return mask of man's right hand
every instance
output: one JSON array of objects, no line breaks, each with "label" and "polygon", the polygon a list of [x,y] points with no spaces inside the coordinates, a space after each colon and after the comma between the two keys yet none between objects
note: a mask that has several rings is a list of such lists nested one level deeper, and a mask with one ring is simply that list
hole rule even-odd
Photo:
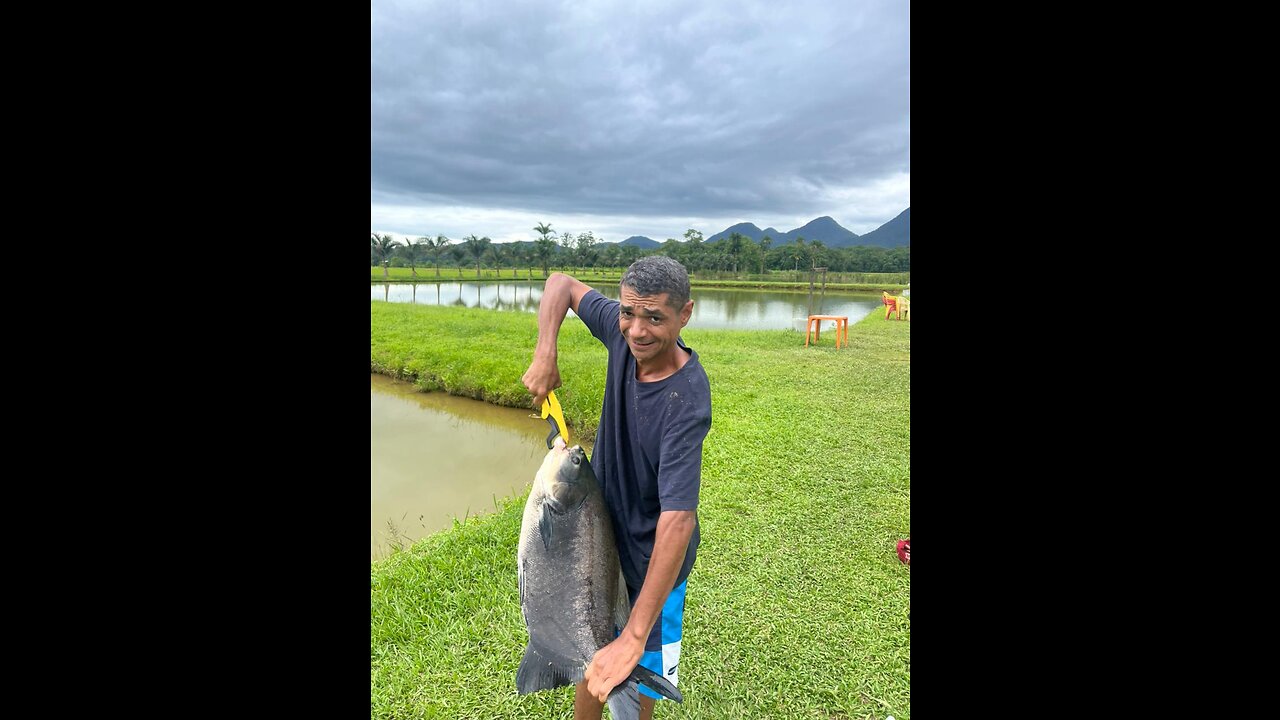
[{"label": "man's right hand", "polygon": [[562,386],[557,364],[554,360],[535,359],[521,378],[525,386],[534,397],[533,408],[540,409],[543,402],[551,391]]}]

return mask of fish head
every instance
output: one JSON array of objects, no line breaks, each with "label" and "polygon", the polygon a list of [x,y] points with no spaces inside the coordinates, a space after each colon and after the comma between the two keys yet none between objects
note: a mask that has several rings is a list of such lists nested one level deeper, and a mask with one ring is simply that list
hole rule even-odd
[{"label": "fish head", "polygon": [[542,464],[535,479],[535,487],[558,512],[563,512],[577,507],[586,495],[596,489],[597,482],[592,469],[581,446],[566,447],[562,437],[557,437]]}]

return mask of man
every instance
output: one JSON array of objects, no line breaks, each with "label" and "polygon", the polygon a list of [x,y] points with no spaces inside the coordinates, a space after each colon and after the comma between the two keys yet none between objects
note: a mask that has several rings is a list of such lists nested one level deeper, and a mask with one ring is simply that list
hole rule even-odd
[{"label": "man", "polygon": [[[686,584],[700,539],[696,510],[699,492],[702,444],[711,424],[710,387],[697,355],[678,336],[692,314],[688,275],[682,264],[663,256],[650,256],[635,261],[621,277],[619,303],[567,275],[553,273],[547,280],[539,308],[539,333],[533,361],[522,379],[538,408],[549,392],[561,386],[557,362],[557,334],[570,307],[609,351],[604,400],[591,463],[602,489],[615,531],[620,562],[632,605],[630,618],[616,640],[597,651],[575,691],[575,720],[599,720],[607,694],[641,664],[676,684]],[[657,695],[641,685],[641,719],[650,720]]]}]

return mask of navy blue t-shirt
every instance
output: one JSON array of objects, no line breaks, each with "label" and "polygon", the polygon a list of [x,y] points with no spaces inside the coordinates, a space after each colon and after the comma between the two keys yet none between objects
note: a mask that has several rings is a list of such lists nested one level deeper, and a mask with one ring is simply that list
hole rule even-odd
[{"label": "navy blue t-shirt", "polygon": [[[636,381],[636,362],[619,328],[620,302],[606,298],[593,288],[580,300],[578,315],[608,350],[608,367],[602,411],[590,464],[601,486],[614,525],[622,571],[628,585],[638,589],[643,583],[654,546],[659,513],[668,510],[696,511],[699,496],[702,444],[712,422],[709,382],[696,353],[677,338],[678,346],[691,352],[686,364],[666,379],[653,382]],[[684,582],[693,566],[701,534],[695,517],[695,528],[675,585]]]}]

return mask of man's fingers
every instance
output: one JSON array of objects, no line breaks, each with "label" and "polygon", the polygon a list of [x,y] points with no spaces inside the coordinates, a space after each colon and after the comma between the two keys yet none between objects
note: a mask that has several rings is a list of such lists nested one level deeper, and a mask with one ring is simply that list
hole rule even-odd
[{"label": "man's fingers", "polygon": [[584,681],[587,685],[587,690],[589,694],[599,700],[602,704],[607,702],[608,696],[611,689],[610,678],[599,678],[600,672],[595,665],[594,658],[590,661],[584,673]]}]

